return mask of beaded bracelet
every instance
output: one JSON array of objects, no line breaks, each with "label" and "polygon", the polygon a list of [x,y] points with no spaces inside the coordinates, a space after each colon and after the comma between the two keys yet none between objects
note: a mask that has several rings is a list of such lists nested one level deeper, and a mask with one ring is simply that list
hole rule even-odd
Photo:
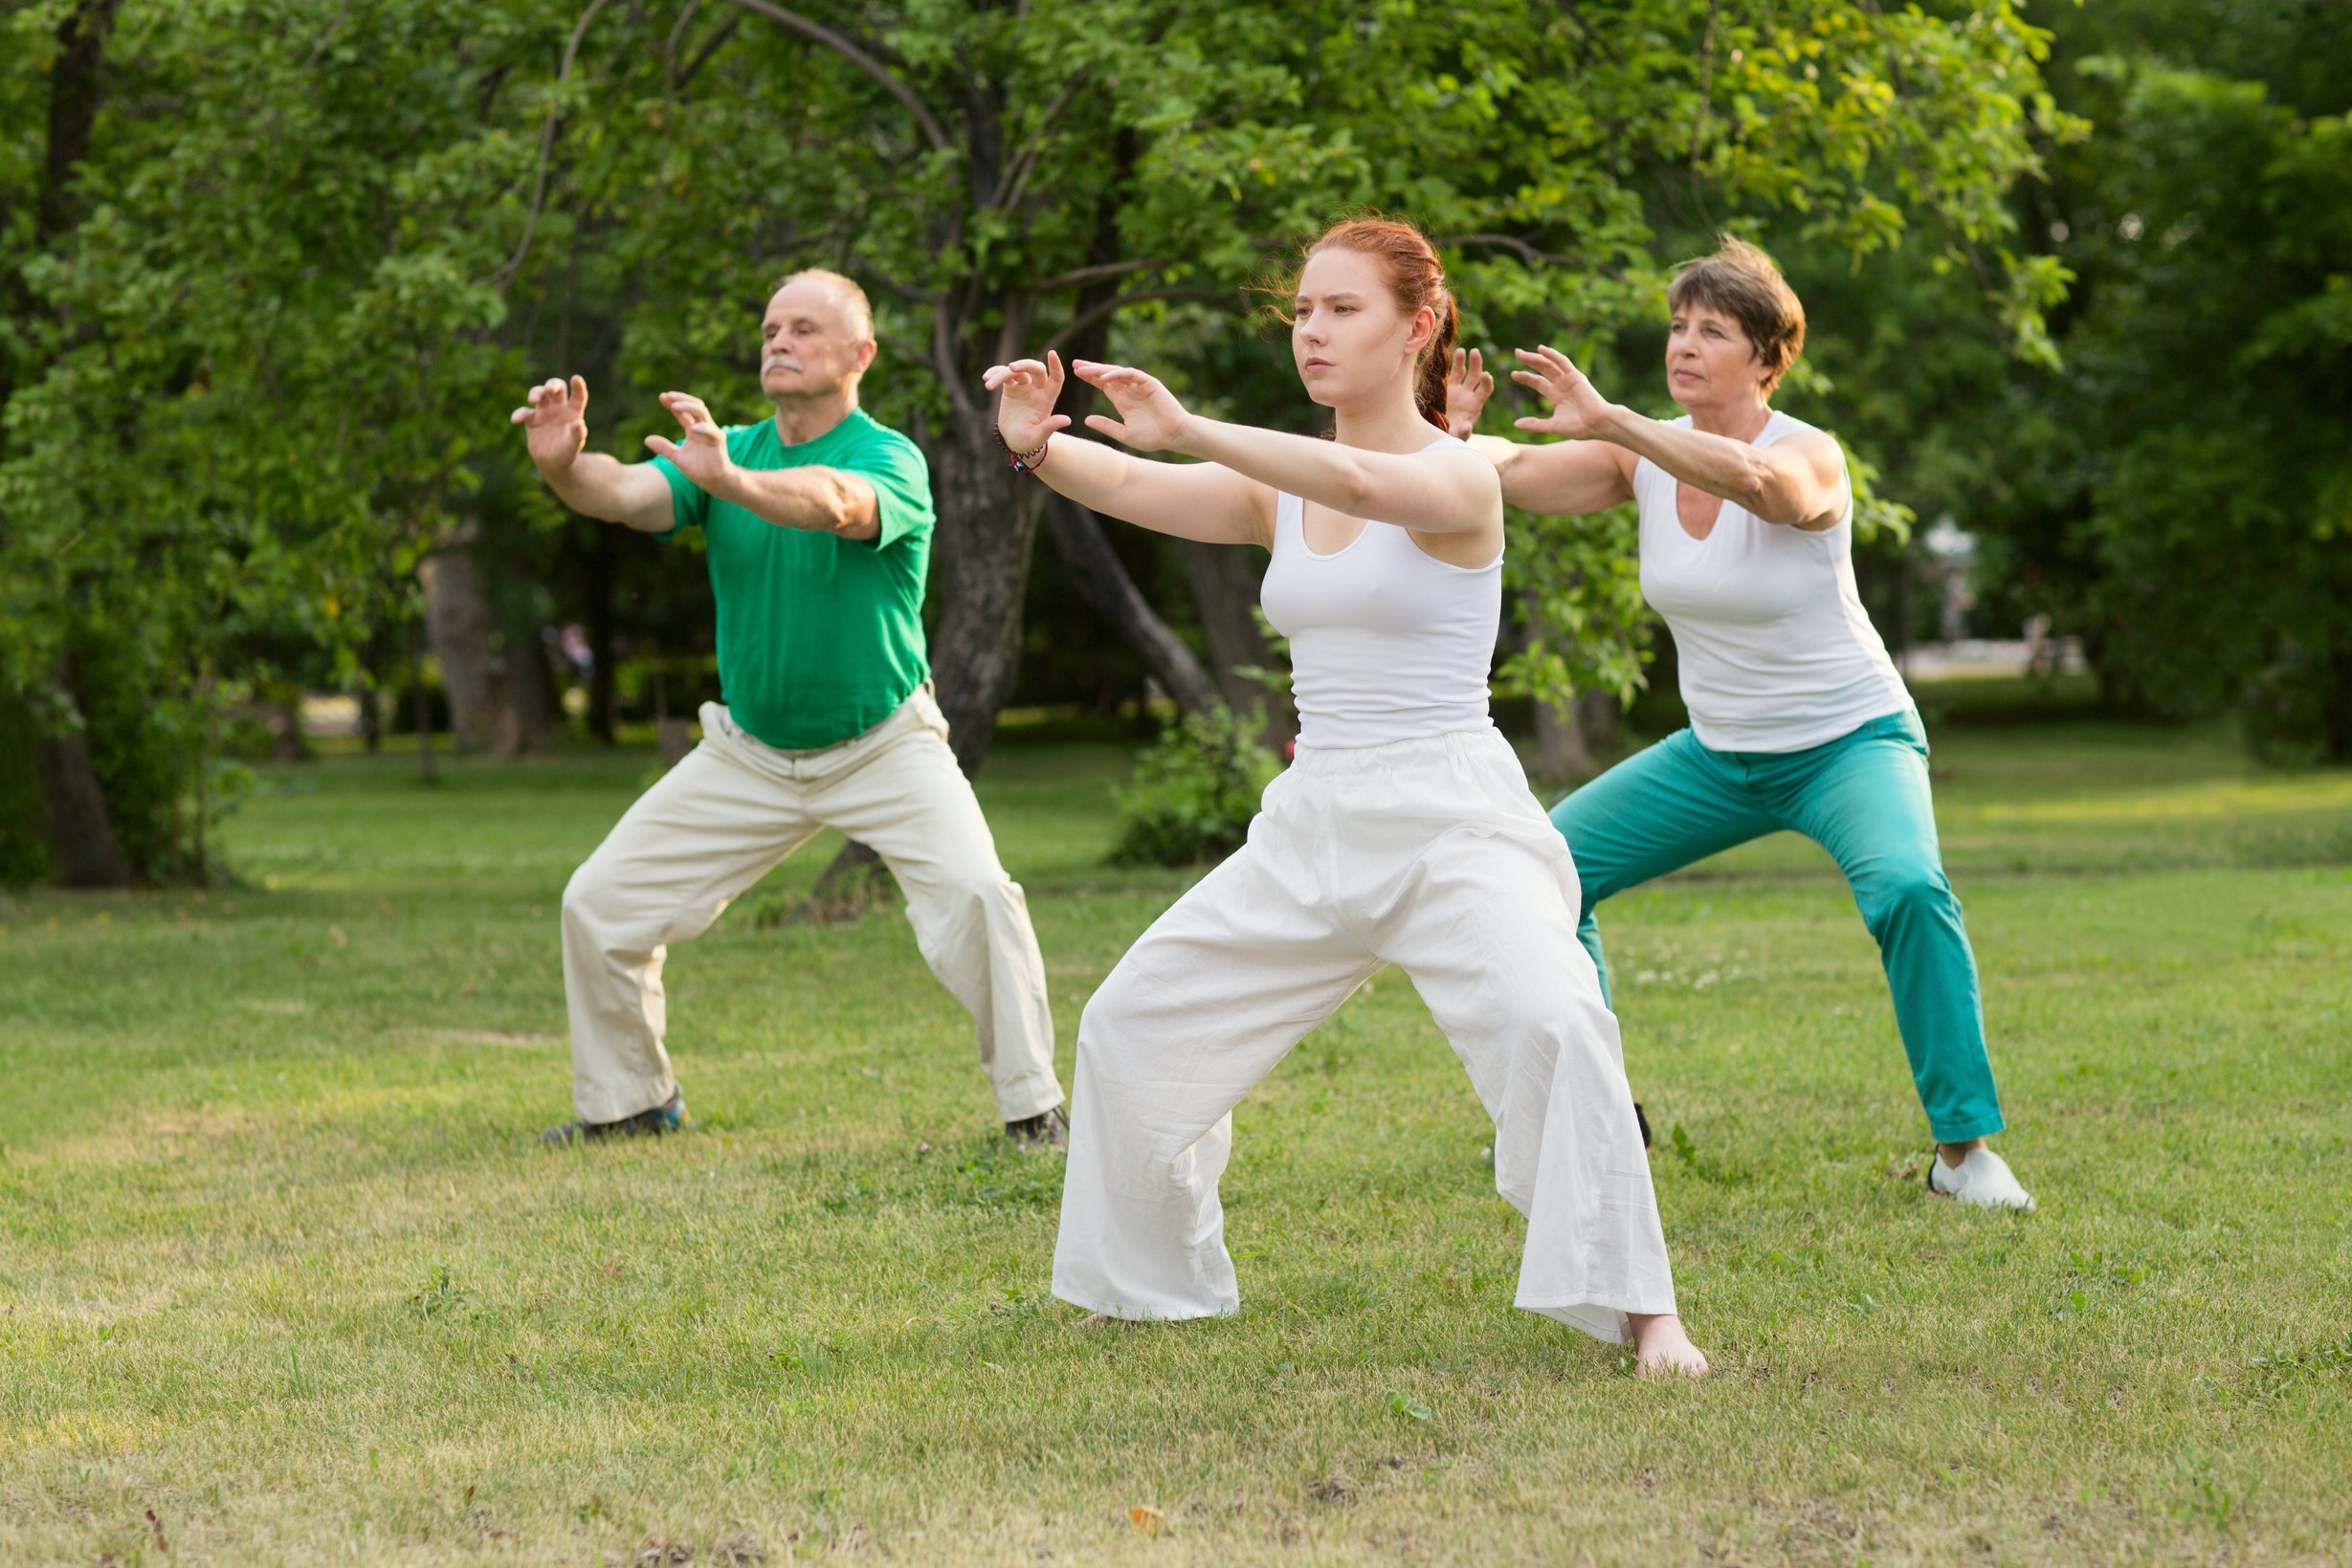
[{"label": "beaded bracelet", "polygon": [[1014,451],[1005,440],[1000,430],[991,429],[999,447],[1007,453],[1010,466],[1016,474],[1033,474],[1041,465],[1050,445],[1051,431],[1036,449],[1027,453]]}]

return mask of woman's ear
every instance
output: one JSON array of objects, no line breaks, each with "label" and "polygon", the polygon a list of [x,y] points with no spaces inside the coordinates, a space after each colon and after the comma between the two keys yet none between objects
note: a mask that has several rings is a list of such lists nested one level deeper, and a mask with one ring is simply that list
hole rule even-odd
[{"label": "woman's ear", "polygon": [[1434,338],[1436,324],[1434,308],[1425,304],[1417,309],[1408,337],[1407,347],[1416,354]]}]

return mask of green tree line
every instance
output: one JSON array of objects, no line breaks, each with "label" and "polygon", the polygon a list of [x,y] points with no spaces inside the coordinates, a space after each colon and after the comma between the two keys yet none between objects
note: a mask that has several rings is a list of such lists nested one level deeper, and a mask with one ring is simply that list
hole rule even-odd
[{"label": "green tree line", "polygon": [[[2292,731],[2344,646],[2266,606],[2191,686],[2161,673],[2161,628],[2214,618],[2163,551],[2217,547],[2161,476],[2166,444],[2127,402],[2162,390],[2124,360],[2142,338],[2125,309],[2208,336],[2240,327],[2092,211],[2185,114],[2197,119],[2238,204],[2293,206],[2341,174],[2341,73],[2312,65],[2325,8],[2270,40],[2167,63],[2106,12],[2230,33],[2218,4],[1879,6],[1849,0],[1512,0],[1470,9],[1385,0],[1198,5],[1172,0],[0,0],[0,875],[96,884],[210,874],[206,831],[238,728],[307,687],[401,693],[421,706],[434,686],[462,742],[514,753],[544,744],[559,719],[542,628],[579,623],[591,654],[585,727],[610,739],[631,656],[681,712],[710,634],[700,561],[565,515],[539,487],[503,415],[535,377],[586,374],[597,445],[634,455],[668,386],[697,389],[728,420],[755,419],[750,323],[783,271],[831,265],[868,284],[883,345],[867,401],[924,445],[938,495],[932,653],[964,765],[981,767],[1001,708],[1148,677],[1188,712],[1245,698],[1264,649],[1248,558],[1141,539],[1016,481],[996,453],[978,371],[1013,350],[1134,355],[1218,411],[1309,428],[1249,292],[1335,213],[1373,206],[1420,221],[1447,252],[1474,342],[1560,342],[1586,352],[1619,394],[1653,406],[1655,326],[1667,269],[1727,226],[1765,238],[1814,304],[1820,348],[1798,394],[1877,472],[1878,516],[1949,510],[2001,541],[2013,590],[2086,634],[2121,696],[2195,705],[2260,699]],[[1574,524],[1514,519],[1515,679],[1555,705],[1579,689],[1630,690],[1651,651],[1617,518]],[[2173,269],[2271,267],[2252,337],[2224,357],[2252,385],[2319,347],[2341,316],[2341,202],[2296,232],[2243,232],[2218,209],[2164,254]],[[2327,561],[2320,511],[2255,486],[2233,514]],[[2318,571],[2253,572],[2230,580],[2323,601]],[[2020,500],[2073,510],[2048,550]],[[2268,433],[2294,411],[2249,397],[2230,407]],[[2135,188],[2137,221],[2160,240],[2181,226]],[[2169,166],[2179,202],[2202,199],[2200,172]],[[2088,380],[2112,409],[2055,408]],[[2087,209],[2057,241],[2053,201]],[[1949,365],[1897,364],[1904,342]]]}]

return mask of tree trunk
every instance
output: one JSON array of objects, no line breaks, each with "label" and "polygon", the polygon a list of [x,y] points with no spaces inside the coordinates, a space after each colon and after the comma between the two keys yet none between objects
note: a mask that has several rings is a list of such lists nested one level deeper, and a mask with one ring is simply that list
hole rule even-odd
[{"label": "tree trunk", "polygon": [[433,745],[433,728],[430,697],[425,684],[420,633],[411,635],[410,642],[410,671],[413,703],[414,728],[417,740],[421,782],[429,785],[437,783]]},{"label": "tree trunk", "polygon": [[359,651],[360,677],[355,686],[360,730],[365,751],[369,756],[376,756],[381,750],[384,722],[378,675],[380,660],[380,634],[371,634]]},{"label": "tree trunk", "polygon": [[[1112,626],[1183,714],[1206,713],[1219,700],[1220,692],[1197,657],[1156,612],[1128,573],[1093,511],[1056,494],[1046,501],[1049,531],[1089,605]],[[1118,262],[1124,254],[1116,223],[1121,189],[1132,181],[1138,138],[1130,126],[1117,132],[1114,155],[1117,172],[1098,201],[1090,262],[1099,265]],[[1108,280],[1080,290],[1073,308],[1077,318],[1098,317],[1093,325],[1071,340],[1068,352],[1070,359],[1107,360],[1112,316],[1098,309],[1113,298],[1120,284]],[[1067,380],[1057,409],[1071,418],[1074,430],[1083,429],[1085,417],[1103,406],[1098,393],[1074,375]]]},{"label": "tree trunk", "polygon": [[[55,31],[60,53],[51,71],[44,169],[34,212],[33,250],[48,253],[77,226],[79,215],[73,189],[78,166],[88,156],[100,99],[104,46],[119,0],[84,0],[60,18]],[[83,728],[43,737],[36,759],[44,804],[42,832],[51,851],[57,882],[70,887],[126,886],[133,878],[109,816]],[[1,275],[7,312],[28,329],[44,313],[19,268]],[[59,654],[52,678],[69,701],[81,707],[69,655]],[[0,354],[0,414],[15,393],[8,355]],[[38,343],[29,329],[21,341]],[[0,208],[0,228],[9,215]]]},{"label": "tree trunk", "polygon": [[506,759],[545,750],[551,701],[544,654],[536,638],[505,637],[487,591],[484,569],[474,548],[479,525],[468,521],[451,546],[426,559],[419,567],[426,604],[428,633],[449,699],[454,736],[461,751],[491,751]]},{"label": "tree trunk", "polygon": [[[41,832],[51,854],[55,882],[69,888],[122,887],[133,882],[133,873],[121,850],[93,764],[86,727],[42,737],[37,759],[46,806]],[[72,698],[76,691],[71,658],[60,657],[51,678]]]},{"label": "tree trunk", "polygon": [[1038,519],[1041,485],[1010,470],[995,447],[990,427],[957,420],[927,444],[937,506],[934,558],[942,611],[929,644],[940,704],[949,724],[951,748],[966,775],[976,774],[992,742],[998,713],[1010,696],[1018,671],[1024,589]]},{"label": "tree trunk", "polygon": [[2352,649],[2337,653],[2330,662],[2332,680],[2327,699],[2324,741],[2326,758],[2332,762],[2352,761]]},{"label": "tree trunk", "polygon": [[617,725],[617,694],[614,645],[614,590],[617,568],[613,525],[590,519],[588,525],[596,531],[586,563],[587,638],[590,660],[588,722],[591,735],[608,745],[615,743]]},{"label": "tree trunk", "polygon": [[1578,783],[1598,774],[1606,766],[1602,756],[1614,742],[1620,714],[1614,695],[1605,689],[1588,687],[1577,693],[1565,708],[1539,701],[1536,706],[1537,754],[1535,771],[1538,778],[1554,784]]},{"label": "tree trunk", "polygon": [[1212,676],[1229,707],[1238,714],[1262,701],[1266,710],[1264,740],[1277,749],[1297,733],[1295,715],[1289,705],[1240,671],[1245,667],[1269,668],[1275,654],[1256,619],[1263,567],[1256,554],[1243,547],[1188,541],[1179,541]]},{"label": "tree trunk", "polygon": [[1089,606],[1113,628],[1185,715],[1207,712],[1220,700],[1219,691],[1194,653],[1155,612],[1125,569],[1093,511],[1069,498],[1055,495],[1046,502],[1049,532]]}]

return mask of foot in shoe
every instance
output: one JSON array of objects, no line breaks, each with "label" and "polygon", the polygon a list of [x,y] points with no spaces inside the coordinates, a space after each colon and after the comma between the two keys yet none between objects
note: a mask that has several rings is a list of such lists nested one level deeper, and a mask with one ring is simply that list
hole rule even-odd
[{"label": "foot in shoe", "polygon": [[2035,1207],[2033,1197],[2024,1189],[2001,1156],[1981,1145],[1970,1149],[1957,1164],[1948,1163],[1941,1152],[1931,1159],[1927,1184],[1931,1192],[1971,1205],[2030,1212]]},{"label": "foot in shoe", "polygon": [[661,1104],[619,1120],[608,1122],[572,1121],[543,1131],[540,1141],[553,1146],[609,1138],[657,1136],[681,1129],[685,1114],[681,1091],[674,1090],[670,1097]]},{"label": "foot in shoe", "polygon": [[1706,1377],[1711,1369],[1705,1357],[1690,1340],[1676,1314],[1627,1314],[1627,1318],[1639,1376],[1654,1378],[1676,1377],[1695,1379]]},{"label": "foot in shoe", "polygon": [[1017,1145],[1043,1150],[1067,1150],[1068,1122],[1064,1111],[1057,1106],[1035,1115],[1007,1122],[1005,1126],[1006,1136]]}]

